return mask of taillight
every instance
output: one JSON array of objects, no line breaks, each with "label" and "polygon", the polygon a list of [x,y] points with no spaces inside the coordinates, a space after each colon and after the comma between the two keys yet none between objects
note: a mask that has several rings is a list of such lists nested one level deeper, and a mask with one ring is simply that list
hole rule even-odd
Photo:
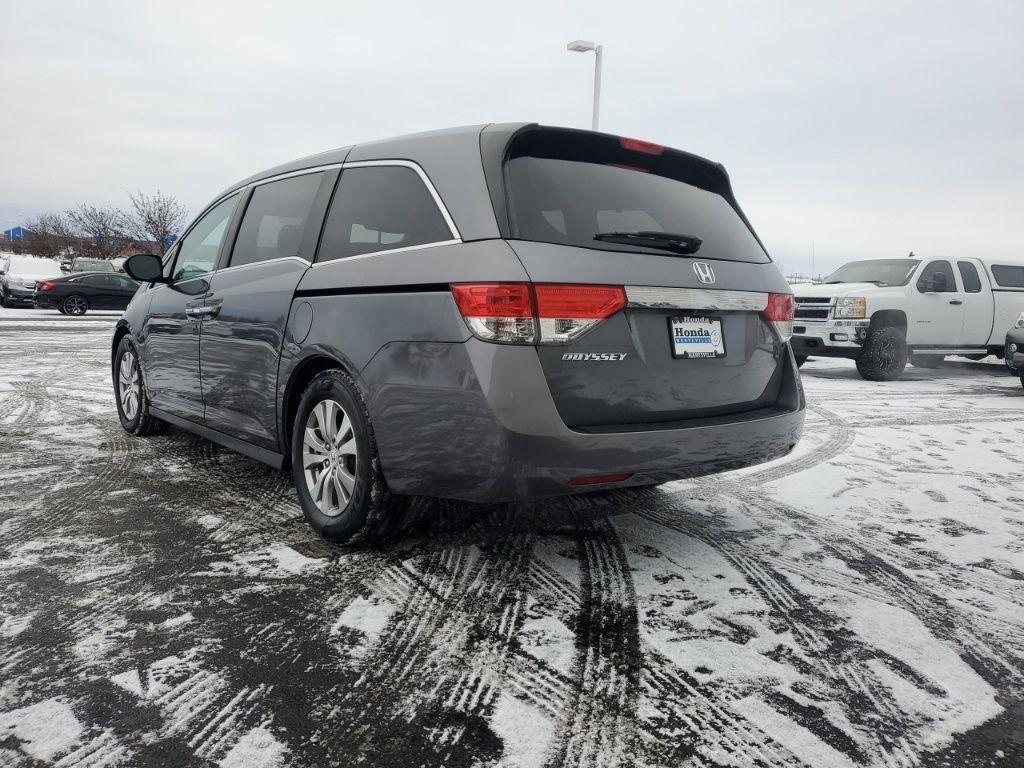
[{"label": "taillight", "polygon": [[49,281],[40,281],[36,283],[35,291],[40,292],[52,291],[55,287],[53,283]]},{"label": "taillight", "polygon": [[485,283],[481,284],[453,284],[451,288],[453,296],[463,317],[473,334],[483,340],[501,343],[524,344],[534,344],[537,338],[537,323],[534,313],[532,294],[528,283]]},{"label": "taillight", "polygon": [[601,322],[623,308],[627,303],[624,288],[616,286],[549,284],[536,284],[535,289],[541,343],[559,344],[572,342]]},{"label": "taillight", "polygon": [[474,335],[485,341],[516,344],[562,344],[572,342],[626,305],[625,291],[621,286],[513,283],[486,283],[482,284],[452,284],[451,290],[461,313]]},{"label": "taillight", "polygon": [[768,302],[764,312],[765,317],[769,321],[782,342],[788,341],[791,337],[793,332],[793,323],[795,315],[795,301],[792,294],[777,294],[771,293],[768,298]]}]

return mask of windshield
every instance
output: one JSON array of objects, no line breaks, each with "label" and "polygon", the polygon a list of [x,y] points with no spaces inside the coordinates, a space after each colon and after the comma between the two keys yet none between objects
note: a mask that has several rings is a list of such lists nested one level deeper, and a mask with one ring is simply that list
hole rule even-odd
[{"label": "windshield", "polygon": [[72,272],[111,272],[116,271],[110,261],[97,259],[77,259],[72,266]]},{"label": "windshield", "polygon": [[920,261],[916,259],[885,259],[852,262],[844,265],[824,279],[823,283],[876,283],[880,285],[899,286],[906,285]]},{"label": "windshield", "polygon": [[697,258],[764,263],[770,259],[731,200],[727,177],[720,168],[699,158],[647,144],[640,149],[614,137],[547,129],[526,133],[514,140],[505,165],[512,238],[612,251],[657,253],[664,256],[696,254]]}]

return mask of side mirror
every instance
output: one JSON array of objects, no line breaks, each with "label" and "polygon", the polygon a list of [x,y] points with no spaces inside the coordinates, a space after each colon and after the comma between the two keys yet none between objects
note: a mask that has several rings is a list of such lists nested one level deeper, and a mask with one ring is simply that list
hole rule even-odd
[{"label": "side mirror", "polygon": [[131,256],[124,262],[124,269],[127,274],[138,282],[155,283],[169,281],[163,277],[163,267],[161,259],[157,255],[144,253]]}]

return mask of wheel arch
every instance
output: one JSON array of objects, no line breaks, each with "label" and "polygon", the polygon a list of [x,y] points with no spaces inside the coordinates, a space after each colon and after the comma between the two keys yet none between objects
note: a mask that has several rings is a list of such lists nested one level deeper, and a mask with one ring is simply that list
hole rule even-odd
[{"label": "wheel arch", "polygon": [[906,335],[908,328],[908,322],[906,313],[901,310],[889,309],[878,311],[872,314],[870,322],[871,328],[878,328],[887,327],[896,328],[902,331]]},{"label": "wheel arch", "polygon": [[116,324],[111,347],[111,368],[113,368],[117,351],[122,339],[126,336],[131,334],[131,330],[129,324],[122,319]]},{"label": "wheel arch", "polygon": [[295,418],[302,395],[311,381],[322,372],[329,370],[341,370],[358,383],[357,373],[352,366],[333,354],[319,351],[310,354],[297,363],[289,374],[281,396],[279,412],[279,428],[281,453],[284,455],[285,467],[290,466],[291,450],[291,435]]}]

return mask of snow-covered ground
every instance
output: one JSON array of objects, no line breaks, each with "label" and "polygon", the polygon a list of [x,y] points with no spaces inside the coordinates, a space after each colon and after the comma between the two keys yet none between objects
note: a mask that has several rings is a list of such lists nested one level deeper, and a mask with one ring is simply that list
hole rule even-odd
[{"label": "snow-covered ground", "polygon": [[634,766],[1024,765],[1024,388],[998,364],[955,361],[936,371],[909,368],[903,380],[883,385],[861,381],[849,362],[811,361],[803,371],[810,407],[804,440],[793,454],[773,464],[642,492],[536,504],[517,509],[433,506],[421,528],[388,549],[344,549],[321,542],[304,526],[287,477],[183,432],[139,440],[122,433],[114,413],[108,364],[113,316],[70,319],[51,313],[0,310],[0,766],[218,765],[223,766]]}]

